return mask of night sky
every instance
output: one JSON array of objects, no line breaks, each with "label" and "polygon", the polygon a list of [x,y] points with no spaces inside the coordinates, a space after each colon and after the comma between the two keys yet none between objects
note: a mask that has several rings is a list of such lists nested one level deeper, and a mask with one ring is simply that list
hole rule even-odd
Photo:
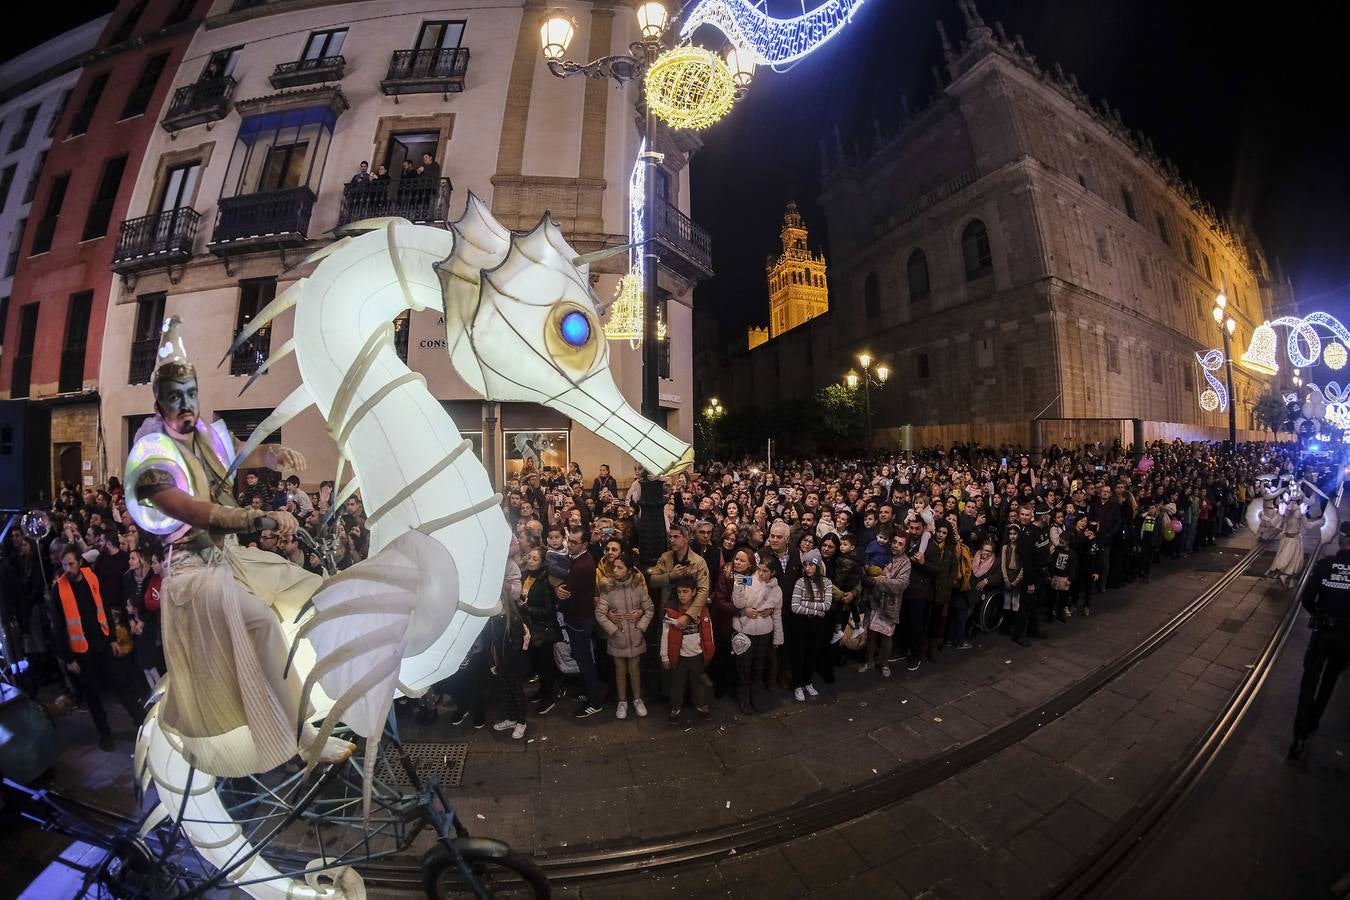
[{"label": "night sky", "polygon": [[[985,21],[1002,20],[1046,66],[1057,59],[1095,101],[1104,96],[1120,110],[1127,125],[1150,136],[1159,155],[1170,156],[1213,205],[1252,220],[1272,262],[1278,258],[1292,279],[1301,310],[1325,309],[1350,322],[1350,115],[1346,112],[1343,38],[1350,15],[1304,6],[1282,8],[1129,0],[977,0]],[[728,337],[742,332],[747,323],[768,321],[763,261],[776,247],[783,206],[791,198],[800,204],[815,246],[828,251],[828,238],[818,206],[820,141],[833,145],[833,128],[839,126],[846,145],[871,146],[874,119],[889,133],[899,123],[901,93],[917,108],[934,93],[930,67],[941,60],[934,23],[940,16],[954,40],[965,32],[955,0],[867,0],[842,34],[784,74],[760,70],[748,96],[726,120],[704,133],[705,146],[693,161],[693,218],[713,233],[716,278],[697,289],[699,315],[716,315]],[[113,7],[109,1],[66,3],[60,16],[31,18],[0,36],[0,55],[7,56]],[[768,0],[775,15],[799,13],[801,0]],[[832,302],[857,302],[837,295]]]}]

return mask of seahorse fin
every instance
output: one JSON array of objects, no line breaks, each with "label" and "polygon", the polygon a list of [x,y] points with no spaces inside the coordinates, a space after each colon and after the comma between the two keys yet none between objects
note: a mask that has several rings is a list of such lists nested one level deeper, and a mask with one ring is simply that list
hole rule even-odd
[{"label": "seahorse fin", "polygon": [[300,279],[274,298],[266,307],[253,317],[249,323],[235,338],[218,365],[224,363],[243,343],[256,334],[279,314],[297,303],[303,290],[304,279]]},{"label": "seahorse fin", "polygon": [[317,263],[337,252],[351,242],[352,237],[347,235],[317,250],[296,263],[286,268],[287,272],[299,268]]},{"label": "seahorse fin", "polygon": [[295,340],[293,336],[275,350],[271,351],[266,359],[248,379],[237,395],[242,396],[256,380],[266,372],[273,364],[294,352],[295,346]]},{"label": "seahorse fin", "polygon": [[313,404],[313,399],[305,386],[301,384],[276,407],[257,427],[240,448],[226,475],[227,479],[232,477],[243,461],[253,453],[263,442],[267,436],[282,427],[301,411]]}]

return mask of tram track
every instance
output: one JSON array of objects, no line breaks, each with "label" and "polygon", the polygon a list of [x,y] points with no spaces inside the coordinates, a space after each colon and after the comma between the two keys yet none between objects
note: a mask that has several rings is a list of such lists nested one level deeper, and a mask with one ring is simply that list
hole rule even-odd
[{"label": "tram track", "polygon": [[[910,764],[833,793],[739,823],[645,841],[574,852],[535,855],[534,860],[556,885],[571,886],[626,876],[714,863],[733,855],[762,850],[851,822],[905,801],[1016,744],[1080,706],[1161,647],[1217,598],[1269,548],[1265,541],[1245,553],[1202,592],[1132,648],[1021,715],[977,739],[932,758]],[[417,859],[411,856],[357,865],[369,886],[391,891],[421,891],[421,877]],[[112,829],[135,828],[135,819],[52,791],[52,795],[77,812]],[[279,848],[267,854],[277,865],[303,867],[313,856]],[[1064,886],[1071,891],[1056,896],[1079,896],[1065,880]],[[1117,868],[1113,866],[1092,883],[1096,884]],[[1133,839],[1122,830],[1118,840],[1127,842]],[[1286,622],[1276,632],[1288,635]]]}]

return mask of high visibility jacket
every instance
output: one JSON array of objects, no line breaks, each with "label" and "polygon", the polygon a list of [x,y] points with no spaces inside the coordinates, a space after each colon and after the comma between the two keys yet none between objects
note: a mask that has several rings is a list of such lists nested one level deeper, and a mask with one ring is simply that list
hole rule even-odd
[{"label": "high visibility jacket", "polygon": [[[65,619],[70,649],[73,654],[83,654],[89,652],[89,643],[84,633],[81,615],[78,608],[74,592],[66,575],[63,574],[57,581],[58,591]],[[100,585],[96,575],[91,569],[85,567],[80,570],[84,578],[89,585],[95,605],[98,623],[105,637],[111,634],[101,597]]]}]

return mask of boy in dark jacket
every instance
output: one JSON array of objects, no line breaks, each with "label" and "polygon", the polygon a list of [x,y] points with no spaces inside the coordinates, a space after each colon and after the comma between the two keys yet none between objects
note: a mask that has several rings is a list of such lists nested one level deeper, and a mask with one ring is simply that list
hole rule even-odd
[{"label": "boy in dark jacket", "polygon": [[1100,545],[1097,535],[1097,523],[1081,518],[1075,524],[1075,535],[1076,565],[1071,586],[1068,615],[1073,615],[1082,599],[1083,616],[1090,616],[1091,595],[1099,589],[1103,572]]},{"label": "boy in dark jacket", "polygon": [[712,713],[707,701],[704,679],[706,663],[712,658],[714,650],[711,621],[706,605],[697,619],[683,626],[676,624],[679,619],[686,618],[697,592],[697,583],[689,576],[678,576],[672,580],[677,606],[665,608],[660,649],[662,667],[671,672],[669,721],[673,724],[679,722],[687,684],[697,711],[706,718]]}]

